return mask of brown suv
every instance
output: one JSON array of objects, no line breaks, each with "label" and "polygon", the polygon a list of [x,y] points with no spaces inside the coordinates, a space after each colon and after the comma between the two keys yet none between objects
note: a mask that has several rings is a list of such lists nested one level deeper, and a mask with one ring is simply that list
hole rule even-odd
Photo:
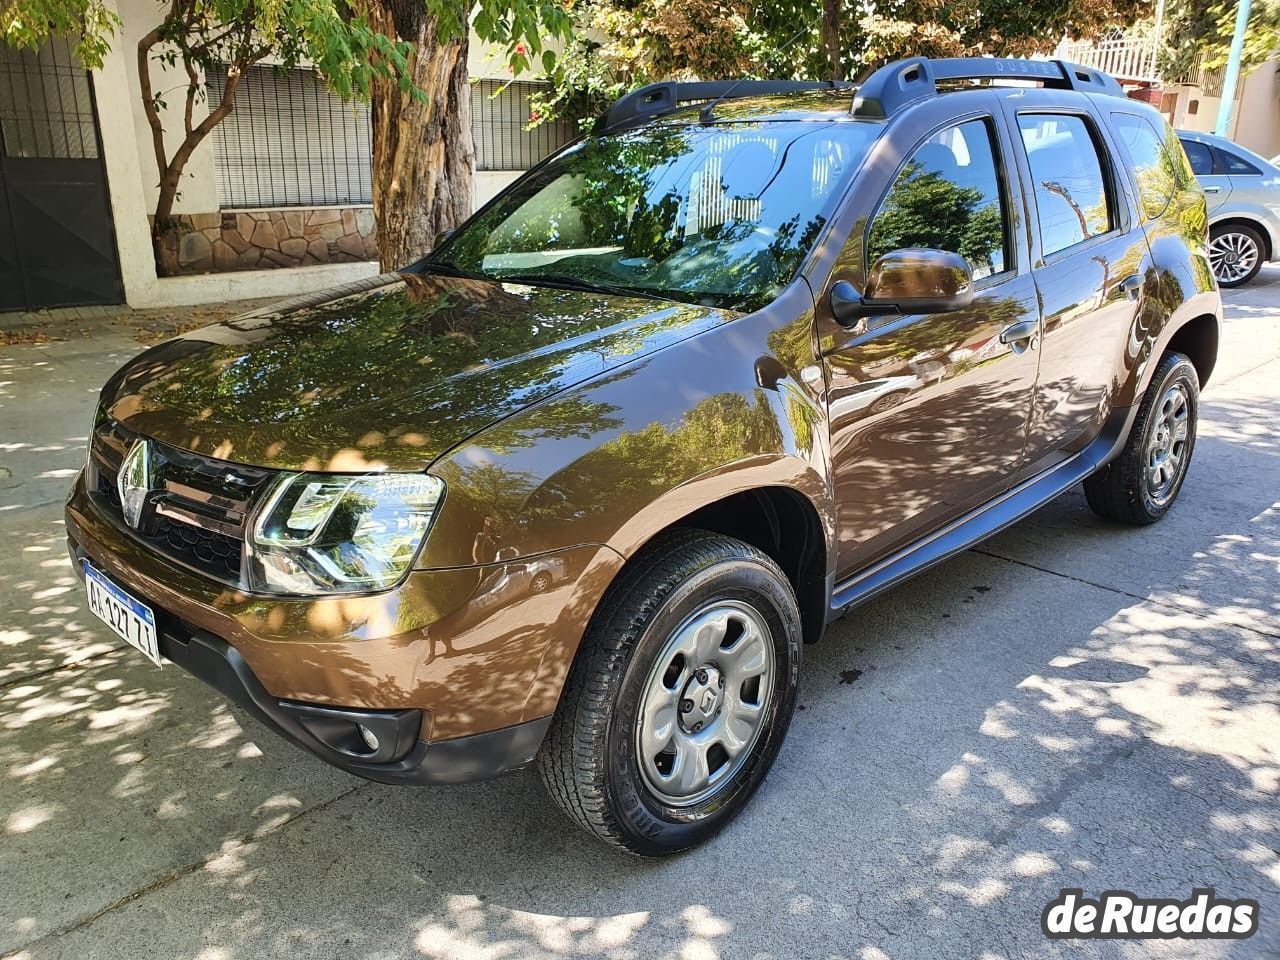
[{"label": "brown suv", "polygon": [[1154,110],[1124,99],[1114,79],[1075,65],[1017,60],[911,60],[888,65],[857,87],[752,81],[653,85],[619,100],[597,130],[532,170],[406,271],[281,305],[169,340],[128,363],[103,389],[87,464],[67,503],[69,543],[95,612],[134,645],[207,681],[287,738],[345,771],[390,784],[447,783],[493,776],[537,759],[551,793],[572,819],[604,839],[639,854],[665,854],[707,839],[741,809],[775,760],[795,704],[802,648],[849,608],[1017,520],[1080,480],[1099,514],[1128,524],[1158,521],[1179,493],[1196,439],[1198,393],[1214,367],[1221,307],[1206,253],[1206,203],[1177,140]]}]

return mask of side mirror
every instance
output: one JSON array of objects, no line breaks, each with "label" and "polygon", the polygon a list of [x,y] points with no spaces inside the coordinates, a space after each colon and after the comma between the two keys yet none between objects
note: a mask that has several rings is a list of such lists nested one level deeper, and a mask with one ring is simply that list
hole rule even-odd
[{"label": "side mirror", "polygon": [[907,248],[885,254],[873,264],[864,290],[860,295],[848,281],[839,281],[831,287],[830,298],[832,313],[838,322],[851,326],[867,315],[891,313],[908,314],[937,313],[964,309],[971,305],[973,298],[973,269],[966,259],[957,253],[925,248]]}]

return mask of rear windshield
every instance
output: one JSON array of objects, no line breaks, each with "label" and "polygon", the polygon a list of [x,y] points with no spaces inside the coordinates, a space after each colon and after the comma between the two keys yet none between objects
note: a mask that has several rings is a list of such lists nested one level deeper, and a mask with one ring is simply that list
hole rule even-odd
[{"label": "rear windshield", "polygon": [[471,276],[514,282],[574,282],[613,291],[638,293],[739,310],[757,309],[772,300],[793,277],[821,230],[842,187],[860,163],[878,128],[852,123],[760,122],[705,125],[656,125],[630,132],[586,138],[516,185],[466,224],[418,268],[452,270]]}]

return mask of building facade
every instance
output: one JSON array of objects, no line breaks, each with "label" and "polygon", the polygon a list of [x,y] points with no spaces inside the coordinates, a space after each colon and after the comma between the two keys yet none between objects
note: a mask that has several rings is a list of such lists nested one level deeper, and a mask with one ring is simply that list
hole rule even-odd
[{"label": "building facade", "polygon": [[[55,39],[38,51],[17,51],[0,43],[0,310],[104,303],[148,307],[292,294],[375,274],[376,228],[371,203],[371,130],[368,107],[336,98],[312,69],[284,71],[266,64],[253,67],[240,85],[235,108],[190,157],[174,212],[180,226],[166,255],[166,277],[157,273],[148,222],[158,191],[150,128],[141,103],[135,52],[139,38],[154,26],[161,10],[154,0],[114,0],[123,25],[102,68],[87,74],[74,60],[69,40]],[[570,124],[549,124],[527,131],[535,81],[511,81],[500,61],[472,38],[472,128],[477,156],[476,203],[482,203],[535,162],[570,140]],[[185,73],[157,62],[150,69],[155,90],[185,88]],[[207,96],[197,107],[196,123],[219,99],[223,77],[214,69],[204,80]],[[182,130],[181,97],[174,95],[160,113],[167,130]]]},{"label": "building facade", "polygon": [[[1223,89],[1224,71],[1196,67],[1181,77],[1163,77],[1159,63],[1161,36],[1159,23],[1143,22],[1095,41],[1063,40],[1053,54],[1057,58],[1088,65],[1112,74],[1140,97],[1158,108],[1176,128],[1212,133],[1216,125]],[[1280,154],[1280,61],[1272,60],[1252,70],[1238,85],[1226,136],[1266,158]]]}]

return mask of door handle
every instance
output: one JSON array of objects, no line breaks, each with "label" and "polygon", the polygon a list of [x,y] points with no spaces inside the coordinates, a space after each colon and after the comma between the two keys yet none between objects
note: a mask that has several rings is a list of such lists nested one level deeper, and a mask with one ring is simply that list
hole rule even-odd
[{"label": "door handle", "polygon": [[1122,291],[1132,297],[1136,297],[1143,287],[1145,283],[1145,276],[1142,274],[1135,274],[1126,278],[1120,282],[1119,286]]},{"label": "door handle", "polygon": [[1220,193],[1222,189],[1220,186],[1212,185],[1204,186],[1203,189],[1206,194],[1213,194]]},{"label": "door handle", "polygon": [[1021,353],[1030,348],[1034,348],[1039,331],[1039,321],[1035,319],[1029,319],[1014,323],[1002,330],[998,337],[1001,344],[1010,345],[1015,353]]}]

